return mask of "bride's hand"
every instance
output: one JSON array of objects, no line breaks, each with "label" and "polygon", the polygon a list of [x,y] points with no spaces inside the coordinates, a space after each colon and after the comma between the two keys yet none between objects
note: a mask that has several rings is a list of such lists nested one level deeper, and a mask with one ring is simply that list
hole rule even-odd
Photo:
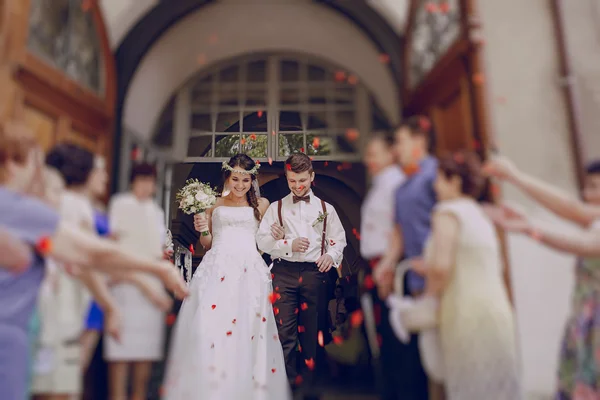
[{"label": "bride's hand", "polygon": [[208,223],[208,219],[207,219],[205,214],[203,213],[201,214],[195,214],[194,217],[194,229],[199,232],[204,232],[209,230]]},{"label": "bride's hand", "polygon": [[275,223],[271,225],[271,233],[272,237],[276,240],[280,240],[284,238],[285,236],[285,232],[282,226],[277,223]]}]

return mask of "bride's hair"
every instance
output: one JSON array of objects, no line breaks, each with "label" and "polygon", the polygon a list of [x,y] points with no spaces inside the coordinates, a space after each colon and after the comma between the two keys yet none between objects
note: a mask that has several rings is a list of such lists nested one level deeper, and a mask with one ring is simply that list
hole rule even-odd
[{"label": "bride's hair", "polygon": [[[247,171],[256,171],[256,162],[252,158],[245,154],[238,154],[230,158],[230,159],[226,164],[232,169],[236,167],[239,167]],[[248,203],[253,208],[255,217],[259,222],[262,217],[258,207],[258,200],[257,195],[253,187],[255,185],[252,185],[246,194]],[[226,168],[223,168],[223,173],[222,177],[224,186],[232,173],[230,169]],[[257,173],[248,173],[253,183],[257,178]]]}]

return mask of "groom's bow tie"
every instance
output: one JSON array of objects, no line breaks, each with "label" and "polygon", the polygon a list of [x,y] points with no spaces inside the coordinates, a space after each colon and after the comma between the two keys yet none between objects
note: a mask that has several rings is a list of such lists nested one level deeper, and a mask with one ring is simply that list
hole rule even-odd
[{"label": "groom's bow tie", "polygon": [[295,204],[301,201],[303,201],[307,203],[310,203],[310,195],[308,195],[301,197],[294,195],[293,198],[293,203]]}]

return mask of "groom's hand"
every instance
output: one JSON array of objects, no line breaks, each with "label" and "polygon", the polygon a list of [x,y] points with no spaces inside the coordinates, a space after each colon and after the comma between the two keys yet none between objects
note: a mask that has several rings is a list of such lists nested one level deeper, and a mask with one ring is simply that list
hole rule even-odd
[{"label": "groom's hand", "polygon": [[327,272],[332,268],[333,264],[333,260],[331,256],[327,254],[322,254],[316,262],[320,272]]},{"label": "groom's hand", "polygon": [[295,252],[305,253],[306,252],[308,248],[310,243],[308,239],[303,237],[299,237],[299,238],[294,239],[292,243],[292,251]]},{"label": "groom's hand", "polygon": [[282,226],[277,223],[273,223],[271,226],[271,233],[272,237],[276,240],[280,240],[285,238],[285,232]]}]

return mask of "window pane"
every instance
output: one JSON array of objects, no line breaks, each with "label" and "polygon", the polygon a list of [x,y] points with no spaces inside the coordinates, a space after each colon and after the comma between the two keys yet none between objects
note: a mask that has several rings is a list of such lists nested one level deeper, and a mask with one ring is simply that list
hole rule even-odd
[{"label": "window pane", "polygon": [[350,87],[337,87],[334,91],[334,103],[342,105],[350,105],[354,103],[354,97],[355,93],[354,88]]},{"label": "window pane", "polygon": [[300,102],[300,96],[299,89],[282,89],[280,95],[280,101],[282,105],[292,105],[299,104]]},{"label": "window pane", "polygon": [[356,128],[357,124],[356,125],[355,115],[353,111],[336,111],[336,128],[343,129]]},{"label": "window pane", "polygon": [[311,86],[309,89],[309,103],[314,104],[326,104],[327,102],[327,97],[326,88],[322,86]]},{"label": "window pane", "polygon": [[330,155],[332,146],[332,138],[327,136],[317,135],[313,135],[309,134],[307,137],[307,155]]},{"label": "window pane", "polygon": [[255,61],[248,64],[247,78],[248,82],[264,82],[266,79],[266,61],[262,60],[258,61]]},{"label": "window pane", "polygon": [[194,137],[189,139],[188,146],[188,150],[187,157],[212,157],[211,150],[212,140],[212,136],[208,136]]},{"label": "window pane", "polygon": [[61,70],[68,76],[82,85],[99,93],[104,93],[104,69],[102,53],[98,32],[92,13],[82,5],[80,1],[58,0],[32,0],[29,23],[28,46],[31,51]]},{"label": "window pane", "polygon": [[284,82],[295,82],[299,80],[299,64],[295,61],[283,61],[281,64],[281,80]]},{"label": "window pane", "polygon": [[326,112],[310,112],[308,118],[308,130],[319,129],[326,129],[328,128]]},{"label": "window pane", "polygon": [[212,127],[211,116],[210,114],[194,114],[192,117],[191,129],[197,130],[211,132],[213,131]]},{"label": "window pane", "polygon": [[280,111],[279,126],[279,131],[302,131],[302,126],[300,117],[300,113],[295,111]]},{"label": "window pane", "polygon": [[324,81],[327,79],[327,75],[328,75],[325,70],[323,68],[312,65],[311,64],[308,68],[308,79],[311,81]]},{"label": "window pane", "polygon": [[231,157],[241,152],[240,145],[240,135],[216,135],[215,140],[216,140],[215,149],[215,157]]},{"label": "window pane", "polygon": [[304,146],[304,134],[289,134],[291,135],[280,134],[278,139],[279,147],[279,156],[286,157],[290,155],[295,152],[298,152],[302,150]]},{"label": "window pane", "polygon": [[252,90],[247,90],[245,104],[249,106],[261,106],[266,108],[266,91],[263,89],[256,89]]},{"label": "window pane", "polygon": [[191,100],[192,106],[196,106],[205,109],[209,108],[212,101],[212,92],[209,90],[202,90],[196,89],[191,92]]},{"label": "window pane", "polygon": [[243,130],[245,132],[251,133],[258,132],[267,132],[268,128],[268,120],[266,111],[250,111],[244,113]]},{"label": "window pane", "polygon": [[239,117],[239,112],[226,112],[218,114],[216,128],[216,132],[240,132]]},{"label": "window pane", "polygon": [[339,153],[353,153],[357,152],[357,147],[358,142],[355,136],[357,132],[355,129],[346,133],[340,134],[335,136],[336,152]]},{"label": "window pane", "polygon": [[219,101],[220,105],[225,106],[238,106],[239,104],[239,95],[237,91],[238,90],[234,91],[221,91],[219,94]]},{"label": "window pane", "polygon": [[220,81],[223,82],[237,82],[239,79],[239,68],[238,64],[233,66],[229,67],[221,71],[220,76]]},{"label": "window pane", "polygon": [[248,155],[253,158],[263,158],[267,157],[267,152],[268,136],[265,134],[251,134],[247,135],[242,135],[242,151]]}]

